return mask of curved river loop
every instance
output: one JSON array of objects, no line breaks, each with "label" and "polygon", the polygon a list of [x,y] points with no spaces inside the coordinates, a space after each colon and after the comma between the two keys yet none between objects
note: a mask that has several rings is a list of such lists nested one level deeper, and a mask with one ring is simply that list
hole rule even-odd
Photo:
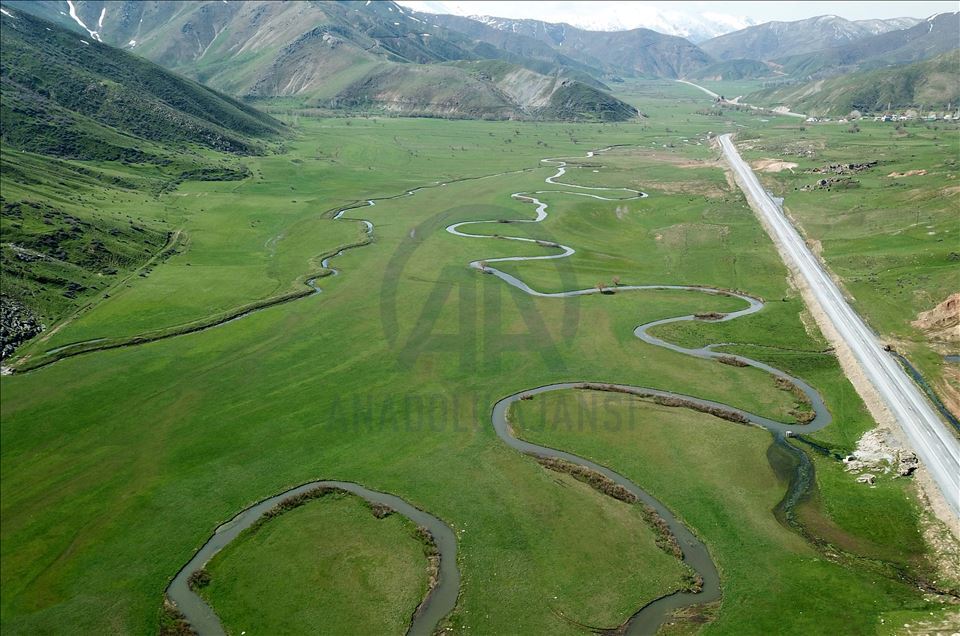
[{"label": "curved river loop", "polygon": [[[745,308],[725,314],[702,317],[687,315],[653,321],[634,328],[634,335],[648,344],[698,358],[735,360],[737,365],[760,369],[797,387],[809,401],[816,415],[807,424],[789,424],[764,417],[725,404],[649,387],[582,380],[533,387],[502,398],[492,407],[491,422],[498,437],[508,446],[526,455],[564,460],[597,472],[623,487],[661,516],[680,546],[683,562],[698,574],[703,583],[699,592],[677,591],[657,599],[640,608],[621,626],[593,631],[651,635],[677,609],[713,602],[722,598],[719,573],[705,544],[664,505],[623,475],[583,457],[561,450],[535,444],[516,437],[509,422],[509,409],[515,402],[543,393],[569,389],[614,391],[655,399],[673,399],[688,408],[714,413],[721,411],[734,420],[770,431],[775,446],[792,466],[788,489],[774,513],[786,523],[797,528],[791,509],[813,485],[814,468],[807,454],[785,441],[793,428],[811,433],[828,425],[832,418],[820,394],[807,383],[763,362],[714,350],[729,343],[717,343],[694,349],[667,342],[649,333],[652,328],[669,323],[697,321],[724,322],[759,312],[765,307],[762,300],[742,292],[694,285],[616,285],[615,293],[676,290],[742,299]],[[223,634],[222,626],[212,609],[190,589],[188,579],[218,552],[275,505],[288,498],[322,486],[345,490],[374,503],[384,504],[431,531],[440,555],[440,571],[437,583],[413,616],[408,635],[430,635],[456,605],[459,589],[455,534],[445,523],[393,495],[370,490],[355,483],[323,480],[307,483],[264,500],[248,508],[220,527],[171,581],[166,593],[200,636]],[[533,296],[545,298],[568,298],[605,292],[601,289],[591,288],[549,293],[537,291],[517,277],[490,266],[491,263],[562,259],[576,254],[574,247],[530,238],[466,233],[464,227],[503,221],[462,221],[448,226],[446,231],[461,238],[509,240],[559,249],[555,255],[514,256],[472,261],[469,266]],[[604,201],[623,201],[647,198],[646,193],[628,188],[590,187],[559,181],[570,169],[563,157],[540,160],[558,170],[544,182],[560,189],[513,193],[512,198],[535,206],[535,219],[510,219],[509,223],[538,223],[547,218],[548,205],[535,196],[547,193],[586,197]],[[343,220],[345,211],[375,205],[376,199],[369,199],[337,210],[333,218]],[[368,219],[348,218],[365,224],[368,237],[373,235],[373,224]],[[412,189],[389,199],[413,195],[424,187]],[[585,159],[610,150],[613,146],[587,153]],[[343,251],[321,261],[329,269],[329,260]],[[473,178],[487,178],[506,173]]]}]

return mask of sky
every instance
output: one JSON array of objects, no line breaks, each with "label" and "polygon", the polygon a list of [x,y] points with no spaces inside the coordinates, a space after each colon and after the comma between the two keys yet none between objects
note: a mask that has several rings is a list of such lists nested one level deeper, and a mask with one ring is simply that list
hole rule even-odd
[{"label": "sky", "polygon": [[594,0],[561,2],[540,0],[486,1],[444,0],[408,1],[400,0],[399,4],[419,11],[465,15],[482,15],[513,18],[532,18],[550,22],[565,22],[584,28],[610,29],[644,27],[679,35],[680,31],[700,30],[726,32],[773,20],[790,21],[822,15],[835,15],[852,20],[901,17],[926,18],[937,13],[958,11],[957,1],[858,1],[854,2],[802,1],[785,2],[777,1],[686,1],[664,2]]}]

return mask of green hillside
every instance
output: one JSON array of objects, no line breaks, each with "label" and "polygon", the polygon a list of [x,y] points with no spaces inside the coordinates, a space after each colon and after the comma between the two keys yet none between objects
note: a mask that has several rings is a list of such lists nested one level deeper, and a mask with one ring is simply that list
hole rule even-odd
[{"label": "green hillside", "polygon": [[0,196],[3,356],[42,323],[48,326],[98,297],[106,297],[132,275],[148,276],[152,268],[187,243],[157,197],[185,179],[228,180],[245,178],[250,172],[237,162],[236,155],[266,152],[280,137],[282,125],[267,115],[133,55],[81,36],[16,9],[5,8],[0,22],[2,83],[0,94],[3,187]]},{"label": "green hillside", "polygon": [[746,59],[735,59],[715,63],[703,68],[699,69],[690,75],[690,79],[695,79],[715,81],[723,81],[768,78],[779,74],[770,66],[758,60]]},{"label": "green hillside", "polygon": [[771,105],[786,105],[795,110],[816,115],[845,115],[852,111],[875,112],[891,108],[896,109],[924,107],[928,110],[944,109],[951,105],[956,106],[960,100],[960,48],[932,59],[903,66],[866,72],[857,72],[822,80],[806,82],[762,90],[746,97],[746,101]]},{"label": "green hillside", "polygon": [[254,138],[266,139],[276,135],[281,125],[270,117],[199,84],[178,77],[141,58],[62,29],[23,12],[10,10],[2,19],[0,70],[2,77],[2,141],[7,147],[78,159],[108,159],[143,160],[144,152],[138,148],[137,139],[166,143],[191,143],[217,150],[245,153],[258,152],[262,147]]},{"label": "green hillside", "polygon": [[[282,100],[283,105],[387,112],[392,114],[458,118],[565,119],[630,118],[636,112],[608,94],[608,87],[598,80],[599,69],[568,57],[533,38],[489,40],[446,27],[435,16],[413,12],[393,2],[255,2],[78,2],[78,16],[86,25],[98,25],[97,37],[229,94],[260,101]],[[86,29],[64,18],[59,3],[41,0],[14,2],[13,6],[58,20],[83,37]],[[504,84],[471,72],[459,63],[498,64],[509,70]],[[555,87],[576,94],[577,108],[557,107],[559,102],[570,103],[569,94],[549,107]]]}]

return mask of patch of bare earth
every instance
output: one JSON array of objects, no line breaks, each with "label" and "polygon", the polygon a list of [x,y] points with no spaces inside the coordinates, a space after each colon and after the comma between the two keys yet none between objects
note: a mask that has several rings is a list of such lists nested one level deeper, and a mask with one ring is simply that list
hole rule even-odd
[{"label": "patch of bare earth", "polygon": [[922,331],[933,344],[939,344],[943,346],[955,346],[960,345],[960,291],[953,294],[930,310],[920,313],[911,324]]},{"label": "patch of bare earth", "polygon": [[910,170],[903,172],[892,172],[886,176],[888,177],[893,178],[899,178],[913,176],[920,176],[928,174],[926,169],[918,169],[916,170]]},{"label": "patch of bare earth", "polygon": [[[960,291],[953,294],[930,310],[921,312],[911,324],[923,333],[934,350],[941,354],[953,354],[960,350]],[[955,415],[960,415],[960,368],[954,364],[945,364],[943,368],[943,377],[935,383],[935,389],[947,408]]]},{"label": "patch of bare earth", "polygon": [[753,162],[752,165],[755,170],[771,173],[777,173],[785,170],[789,170],[792,172],[794,168],[798,167],[798,163],[789,162],[776,159],[762,159]]}]

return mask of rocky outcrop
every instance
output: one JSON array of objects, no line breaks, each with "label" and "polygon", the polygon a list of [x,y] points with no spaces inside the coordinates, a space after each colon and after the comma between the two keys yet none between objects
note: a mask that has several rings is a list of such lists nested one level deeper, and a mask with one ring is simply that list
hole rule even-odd
[{"label": "rocky outcrop", "polygon": [[14,299],[4,295],[0,297],[0,359],[5,359],[14,352],[19,345],[41,332],[44,327],[34,315],[23,305]]},{"label": "rocky outcrop", "polygon": [[878,160],[861,163],[831,164],[811,169],[809,173],[832,174],[836,174],[840,175],[858,172],[872,168],[878,165]]},{"label": "rocky outcrop", "polygon": [[919,460],[915,453],[911,452],[901,452],[897,468],[897,474],[900,476],[910,476],[919,466]]},{"label": "rocky outcrop", "polygon": [[893,473],[895,477],[906,477],[912,475],[919,467],[919,459],[915,453],[903,447],[889,429],[878,428],[867,432],[861,437],[854,452],[843,459],[847,471],[858,474],[857,483],[874,484],[878,474],[888,474]]}]

